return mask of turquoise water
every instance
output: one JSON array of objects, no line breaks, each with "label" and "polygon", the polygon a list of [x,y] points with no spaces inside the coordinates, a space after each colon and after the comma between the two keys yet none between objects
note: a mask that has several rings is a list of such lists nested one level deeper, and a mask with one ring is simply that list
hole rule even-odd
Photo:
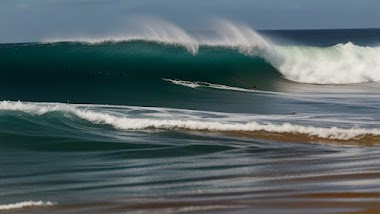
[{"label": "turquoise water", "polygon": [[329,196],[333,204],[323,203],[326,198],[314,194],[351,193],[379,193],[380,151],[378,147],[380,136],[379,100],[380,62],[376,30],[350,30],[346,31],[293,31],[259,32],[259,38],[248,43],[213,42],[200,40],[196,43],[137,40],[91,42],[87,41],[63,41],[17,44],[0,44],[0,101],[0,129],[0,212],[73,213],[92,213],[96,212],[117,213],[129,212],[148,213],[250,213],[254,212],[265,213],[338,213],[378,207],[378,197],[359,196],[355,197]]}]

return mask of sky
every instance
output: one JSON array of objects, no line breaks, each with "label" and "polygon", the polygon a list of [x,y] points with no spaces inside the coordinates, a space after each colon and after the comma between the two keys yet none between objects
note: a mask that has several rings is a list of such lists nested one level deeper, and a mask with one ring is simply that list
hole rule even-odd
[{"label": "sky", "polygon": [[270,29],[325,29],[356,28],[380,28],[380,1],[376,0],[0,0],[0,42],[39,41],[49,36],[77,34],[94,34],[126,28],[125,24],[131,17],[140,16],[158,17],[174,23],[185,29],[200,30],[207,28],[206,21],[212,19],[221,18],[244,23],[257,30]]}]

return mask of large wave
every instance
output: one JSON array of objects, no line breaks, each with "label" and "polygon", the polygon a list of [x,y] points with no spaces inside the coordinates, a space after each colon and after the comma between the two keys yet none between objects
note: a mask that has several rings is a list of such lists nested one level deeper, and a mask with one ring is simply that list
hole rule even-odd
[{"label": "large wave", "polygon": [[46,42],[79,42],[92,43],[134,41],[138,40],[178,46],[183,46],[187,50],[194,55],[198,53],[199,48],[206,47],[224,47],[236,49],[243,54],[250,56],[258,56],[263,58],[280,72],[285,78],[293,81],[302,83],[325,84],[347,84],[369,82],[380,82],[380,47],[366,47],[358,46],[352,43],[340,44],[330,47],[297,46],[291,45],[277,45],[268,39],[259,34],[247,25],[233,23],[225,20],[214,21],[209,28],[211,34],[206,36],[205,35],[193,34],[188,33],[175,24],[159,19],[143,19],[143,21],[139,21],[137,30],[132,33],[128,33],[113,35],[107,35],[95,37],[81,37],[53,39],[43,40]]}]

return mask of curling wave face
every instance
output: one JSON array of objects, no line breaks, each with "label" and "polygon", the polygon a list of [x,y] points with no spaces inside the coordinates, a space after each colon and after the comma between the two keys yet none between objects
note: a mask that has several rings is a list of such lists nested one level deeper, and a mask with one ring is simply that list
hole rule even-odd
[{"label": "curling wave face", "polygon": [[260,57],[272,65],[281,74],[287,79],[297,82],[303,83],[322,84],[347,84],[369,82],[380,82],[380,47],[366,47],[358,46],[352,43],[340,44],[330,47],[321,47],[289,45],[277,45],[268,39],[256,32],[248,26],[240,24],[236,24],[225,20],[214,22],[209,29],[213,32],[212,36],[192,35],[187,32],[176,25],[163,20],[146,19],[139,22],[139,31],[132,33],[127,33],[120,35],[109,35],[101,37],[86,37],[55,39],[48,39],[43,42],[77,42],[95,44],[110,42],[124,42],[137,41],[154,42],[166,45],[182,46],[189,52],[194,55],[198,53],[200,48],[219,47],[230,48],[238,50],[242,54],[253,57]]}]

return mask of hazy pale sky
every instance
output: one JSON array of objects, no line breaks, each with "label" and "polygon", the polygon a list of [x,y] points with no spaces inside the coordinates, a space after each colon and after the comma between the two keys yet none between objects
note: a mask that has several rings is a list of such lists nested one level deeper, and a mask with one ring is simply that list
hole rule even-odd
[{"label": "hazy pale sky", "polygon": [[213,18],[222,18],[245,23],[256,29],[310,29],[333,28],[380,28],[380,1],[376,0],[0,0],[0,42],[29,41],[38,41],[45,37],[60,34],[82,33],[93,34],[105,32],[110,30],[114,31],[132,16],[151,16],[163,18],[186,29],[203,29],[205,20]]}]

